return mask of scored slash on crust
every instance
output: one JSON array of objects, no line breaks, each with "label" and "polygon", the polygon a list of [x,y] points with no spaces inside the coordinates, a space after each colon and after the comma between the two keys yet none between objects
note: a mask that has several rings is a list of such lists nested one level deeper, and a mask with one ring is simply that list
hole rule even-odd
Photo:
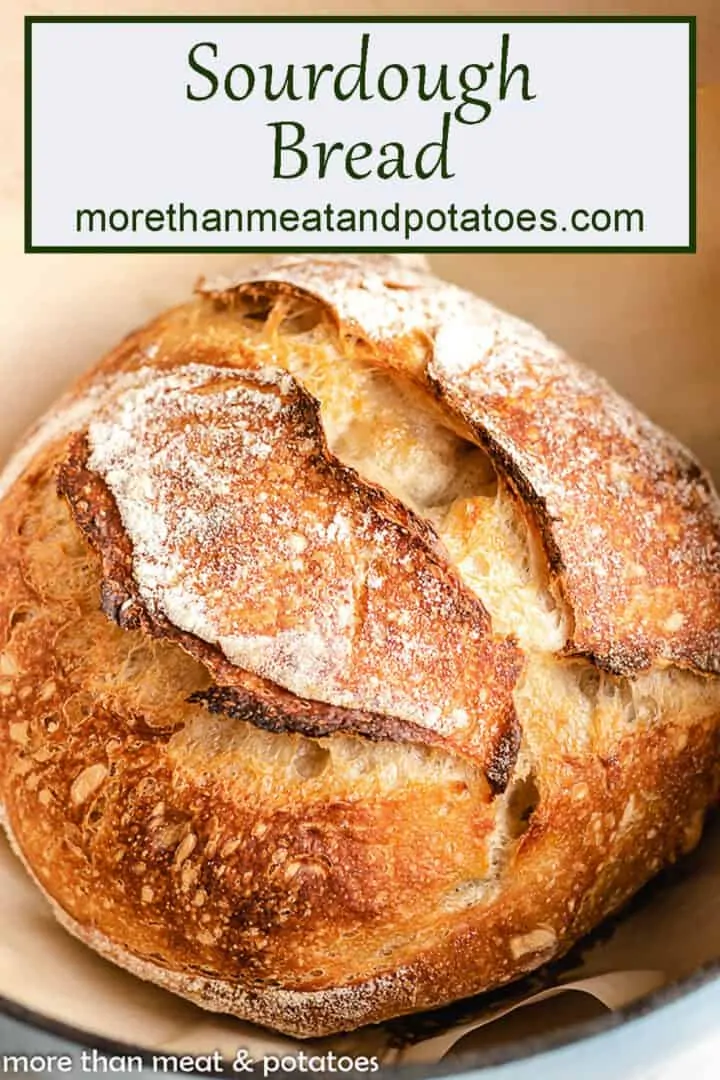
[{"label": "scored slash on crust", "polygon": [[322,305],[344,337],[363,340],[374,361],[419,381],[487,453],[520,500],[542,540],[555,587],[571,618],[567,653],[585,656],[609,673],[631,676],[657,665],[675,665],[708,674],[720,672],[720,505],[711,481],[688,450],[623,399],[598,375],[570,359],[538,330],[457,287],[386,257],[341,256],[321,259],[282,256],[228,279],[199,283],[198,292],[222,309],[245,297],[296,296]]},{"label": "scored slash on crust", "polygon": [[370,738],[433,744],[466,757],[481,769],[493,794],[505,789],[517,755],[520,740],[512,693],[523,659],[513,640],[493,636],[488,613],[451,566],[431,527],[382,489],[367,483],[328,452],[316,402],[291,376],[189,365],[170,375],[161,373],[102,409],[84,434],[75,438],[59,474],[59,490],[69,501],[75,520],[103,560],[102,609],[121,626],[175,641],[206,666],[217,684],[192,696],[209,708],[274,731],[296,731],[319,738],[342,730]]}]

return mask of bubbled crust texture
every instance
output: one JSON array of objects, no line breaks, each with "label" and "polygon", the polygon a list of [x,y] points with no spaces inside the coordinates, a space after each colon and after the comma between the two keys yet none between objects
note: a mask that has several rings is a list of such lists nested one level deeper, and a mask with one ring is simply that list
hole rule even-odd
[{"label": "bubbled crust texture", "polygon": [[[718,793],[718,508],[709,483],[689,455],[536,332],[450,287],[386,261],[287,259],[230,282],[205,286],[201,296],[128,338],[73,390],[24,445],[5,477],[0,514],[0,768],[6,827],[16,849],[68,928],[112,960],[202,1004],[303,1037],[324,1034],[434,1006],[508,981],[561,953],[699,837],[705,809]],[[341,667],[308,695],[270,679],[263,658],[254,670],[233,664],[204,621],[178,626],[155,578],[139,572],[121,469],[91,445],[102,423],[121,426],[119,401],[167,376],[179,380],[185,405],[198,388],[221,394],[224,409],[240,383],[283,400],[263,428],[277,424],[275,500],[320,515],[324,499],[341,501],[351,524],[349,554],[334,551],[311,581],[285,579],[273,602],[293,595],[297,615],[358,565],[382,564],[385,594],[364,621]],[[462,461],[475,462],[470,494],[457,484],[438,512],[436,494],[404,500],[347,469],[323,439],[332,417],[314,404],[312,378],[282,376],[290,347],[318,350],[327,337],[337,363],[403,375],[403,402],[454,434]],[[562,629],[555,648],[495,629],[503,614],[469,586],[446,549],[458,541],[441,523],[485,516],[502,495],[531,555],[540,590]],[[253,548],[261,589],[272,596],[272,564],[283,552],[245,526],[225,534],[225,549]],[[247,635],[252,609],[243,593],[233,613],[223,586],[209,615]],[[423,711],[392,662],[414,648],[423,689],[436,708]],[[242,438],[233,449],[250,509],[269,478],[244,458]],[[292,302],[294,321],[260,338],[246,318],[272,321],[278,300]],[[202,491],[183,476],[166,507],[165,524]],[[375,708],[367,681],[383,675],[382,652],[388,655],[386,710]],[[429,597],[448,596],[436,625],[422,610]],[[233,401],[238,414],[232,435],[261,414]],[[153,413],[157,438],[171,435],[172,413]],[[473,447],[489,455],[497,474],[495,491]],[[305,337],[296,301],[320,325]],[[178,565],[189,574],[202,553],[190,547]],[[207,550],[206,566],[220,566],[221,547]],[[390,633],[398,609],[412,616]],[[380,447],[382,409],[373,436]]]}]

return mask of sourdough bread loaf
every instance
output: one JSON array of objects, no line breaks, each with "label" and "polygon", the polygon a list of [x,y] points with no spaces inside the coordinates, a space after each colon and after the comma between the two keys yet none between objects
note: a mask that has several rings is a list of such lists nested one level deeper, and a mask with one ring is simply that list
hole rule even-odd
[{"label": "sourdough bread loaf", "polygon": [[394,257],[284,257],[230,279],[200,283],[195,298],[134,333],[79,382],[27,436],[0,479],[0,785],[7,836],[66,927],[107,958],[202,1005],[301,1036],[331,1033],[442,1004],[509,981],[562,954],[660,869],[696,843],[720,782],[720,509],[710,481],[690,453],[532,327]]}]

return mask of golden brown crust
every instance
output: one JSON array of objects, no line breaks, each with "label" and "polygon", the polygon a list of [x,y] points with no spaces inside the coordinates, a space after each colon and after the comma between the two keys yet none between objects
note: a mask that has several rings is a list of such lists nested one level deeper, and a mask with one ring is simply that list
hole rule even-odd
[{"label": "golden brown crust", "polygon": [[[89,464],[88,437],[76,439],[59,475],[59,486],[104,562],[103,610],[125,628],[137,628],[178,642],[211,671],[224,692],[203,691],[202,699],[232,715],[270,727],[321,736],[337,730],[439,745],[467,756],[483,769],[494,791],[504,791],[517,754],[518,736],[512,693],[520,667],[519,653],[511,642],[492,637],[487,613],[442,555],[432,529],[385,492],[367,484],[328,453],[315,401],[287,375],[280,381],[205,367],[196,386],[187,378],[190,367],[172,377],[179,396],[171,401],[167,380],[148,383],[153,402],[127,433],[131,444],[141,449],[148,473],[131,464],[126,442],[106,470],[116,479],[120,468],[141,475],[147,534],[164,537],[144,566],[137,558],[108,486]],[[168,611],[168,594],[180,612],[203,606],[197,634],[175,625]],[[127,404],[122,397],[99,414],[104,433],[113,429]],[[199,448],[203,467],[184,468]],[[143,574],[151,575],[152,586],[143,589]],[[218,642],[231,641],[231,658]]]},{"label": "golden brown crust", "polygon": [[[280,350],[289,343],[311,360],[329,345],[327,332],[307,335],[294,308],[292,326],[258,337],[240,309],[245,285],[227,287],[169,313],[121,344],[36,432],[7,475],[0,505],[0,788],[8,834],[66,927],[112,960],[203,1005],[302,1036],[321,1035],[433,1006],[506,982],[560,954],[699,838],[704,813],[720,787],[720,681],[713,674],[720,604],[708,576],[718,555],[711,491],[678,449],[628,412],[622,422],[603,385],[562,359],[550,360],[542,337],[490,313],[485,385],[475,385],[472,364],[452,366],[431,327],[456,325],[465,315],[439,286],[378,264],[292,259],[257,273],[247,295],[267,313],[274,303],[273,274],[289,296],[318,296],[332,304],[343,350],[323,362],[406,372],[420,390],[417,400],[400,379],[388,410],[421,409],[487,450],[515,493],[508,521],[521,569],[499,585],[553,611],[542,563],[537,596],[513,583],[533,574],[529,544],[538,530],[573,616],[572,649],[597,656],[597,664],[563,655],[541,629],[520,650],[491,630],[477,562],[506,559],[510,533],[482,530],[504,508],[501,489],[458,483],[451,461],[440,502],[420,502],[442,536],[458,541],[451,559],[423,514],[342,466],[320,437],[327,418],[293,380],[261,369],[288,369]],[[192,469],[206,465],[214,496],[241,471],[252,501],[264,494],[295,523],[300,509],[318,515],[325,483],[348,520],[349,559],[368,553],[387,560],[387,592],[371,621],[385,633],[389,617],[409,610],[413,639],[432,655],[424,672],[431,699],[447,701],[433,684],[451,646],[474,658],[458,684],[466,702],[477,701],[475,734],[434,726],[433,717],[314,701],[232,663],[222,650],[164,613],[146,563],[133,563],[144,539],[125,480],[148,482],[143,508],[158,496],[155,450],[193,424],[189,402],[204,390],[214,423],[198,423]],[[267,393],[288,403],[260,426],[278,433],[271,455],[279,472],[272,485],[248,458],[248,432],[261,413],[242,409],[233,388],[257,391],[263,380]],[[266,566],[257,520],[225,536],[228,550],[249,546],[266,595],[314,601],[301,580],[280,586],[270,573],[284,551],[275,536]],[[606,507],[591,507],[579,460],[593,467],[603,436],[610,459],[627,470],[638,439],[637,475],[607,476]],[[692,567],[705,587],[696,621],[660,626]],[[656,497],[659,526],[697,526],[671,544],[619,519],[630,504],[646,511]],[[623,566],[634,563],[661,587],[656,598],[630,584],[618,592]],[[175,501],[204,510],[201,488],[183,474],[171,488]],[[423,575],[430,573],[445,605],[442,620],[424,616]],[[220,566],[221,546],[201,552],[190,543],[179,566]],[[350,574],[334,545],[322,579],[337,583]],[[607,587],[591,559],[577,577],[598,523],[598,563],[609,575]],[[166,414],[145,407],[159,387],[171,390]],[[245,588],[234,597],[242,621],[252,617]],[[553,410],[565,420],[568,442],[550,429]],[[226,615],[233,594],[221,578],[218,603]],[[388,678],[404,688],[390,648]],[[626,679],[601,668],[650,671]],[[140,392],[147,432],[135,427]],[[369,650],[376,672],[387,653]],[[451,454],[440,432],[437,455]],[[462,443],[456,461],[471,460]]]},{"label": "golden brown crust", "polygon": [[[541,334],[458,289],[421,272],[398,268],[391,260],[378,259],[371,264],[349,257],[328,261],[287,257],[231,280],[201,285],[201,292],[221,305],[247,294],[257,297],[279,291],[311,296],[331,308],[341,332],[370,342],[384,361],[427,381],[450,412],[465,422],[521,496],[543,537],[548,559],[574,618],[567,650],[589,656],[609,672],[628,675],[659,662],[678,664],[703,672],[720,672],[720,514],[711,481],[687,450],[635,410],[594,373],[573,362]],[[417,337],[424,339],[418,360]]]},{"label": "golden brown crust", "polygon": [[[193,686],[203,684],[202,671],[173,644],[143,645],[143,633],[116,628],[91,606],[101,571],[68,520],[60,535],[87,567],[84,595],[77,586],[70,601],[44,596],[40,547],[18,560],[18,539],[0,552],[2,582],[20,564],[23,573],[12,581],[15,615],[1,640],[20,674],[1,683],[0,759],[7,825],[18,849],[69,928],[108,957],[204,1005],[303,1036],[319,1035],[438,1004],[510,980],[564,950],[636,890],[649,875],[696,840],[704,808],[718,790],[720,711],[695,720],[677,713],[667,725],[598,732],[592,753],[572,754],[562,734],[566,718],[554,715],[539,775],[543,794],[512,854],[499,890],[461,904],[466,883],[486,873],[486,842],[493,829],[492,808],[459,779],[399,782],[391,792],[361,787],[340,797],[331,778],[319,774],[288,790],[283,769],[268,762],[259,778],[248,772],[242,743],[234,749],[231,719],[207,737],[210,723],[185,703]],[[137,650],[154,649],[153,657],[169,675],[159,699],[136,709],[122,680],[128,657],[138,671]],[[8,516],[26,530],[52,494],[52,473],[36,496],[19,486]],[[262,777],[273,777],[273,796]]]},{"label": "golden brown crust", "polygon": [[[279,978],[257,983],[231,975],[218,978],[218,968],[191,968],[186,948],[174,966],[160,965],[154,955],[126,945],[127,933],[100,933],[90,921],[74,922],[61,910],[62,920],[69,930],[114,962],[213,1011],[227,1013],[304,1038],[325,1035],[419,1011],[507,983],[562,953],[636,892],[649,876],[693,846],[702,827],[703,809],[720,784],[720,713],[709,723],[695,727],[684,737],[677,730],[648,738],[639,758],[634,734],[615,745],[611,759],[592,766],[574,760],[560,763],[542,812],[536,814],[518,847],[504,891],[489,902],[435,921],[430,936],[418,922],[419,947],[413,956],[381,969],[370,977],[321,987],[317,978],[289,986],[288,971],[303,948],[303,939],[284,937],[285,954],[277,958]],[[311,919],[302,926],[307,935],[313,934],[314,924],[336,919],[336,942],[345,927],[339,910],[323,913],[327,894],[318,896]],[[662,789],[662,805],[653,795]],[[276,841],[268,835],[270,851]]]}]

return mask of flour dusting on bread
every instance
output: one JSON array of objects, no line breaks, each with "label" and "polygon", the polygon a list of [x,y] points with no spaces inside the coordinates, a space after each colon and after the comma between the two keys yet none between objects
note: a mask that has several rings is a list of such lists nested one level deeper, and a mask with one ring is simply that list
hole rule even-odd
[{"label": "flour dusting on bread", "polygon": [[[505,728],[514,721],[511,693],[515,670],[513,645],[492,638],[487,612],[448,564],[429,525],[333,458],[327,450],[316,404],[290,376],[267,369],[234,372],[189,364],[178,371],[146,379],[104,406],[89,424],[87,470],[99,476],[111,492],[132,550],[132,572],[147,612],[216,647],[234,667],[254,673],[304,699],[399,718],[475,757],[491,771]],[[85,487],[69,482],[61,469],[61,480],[74,505],[88,497]]]},{"label": "flour dusting on bread", "polygon": [[519,496],[546,550],[555,591],[570,611],[568,650],[589,657],[615,674],[635,674],[659,662],[707,672],[720,672],[720,634],[715,615],[720,599],[720,521],[717,496],[710,481],[689,452],[616,394],[601,378],[575,362],[533,328],[452,285],[402,267],[395,268],[391,259],[339,257],[328,262],[287,256],[244,272],[234,279],[202,284],[201,292],[223,307],[257,296],[312,297],[329,313],[345,343],[361,342],[377,364],[409,374],[428,389],[456,422],[463,422]]}]

